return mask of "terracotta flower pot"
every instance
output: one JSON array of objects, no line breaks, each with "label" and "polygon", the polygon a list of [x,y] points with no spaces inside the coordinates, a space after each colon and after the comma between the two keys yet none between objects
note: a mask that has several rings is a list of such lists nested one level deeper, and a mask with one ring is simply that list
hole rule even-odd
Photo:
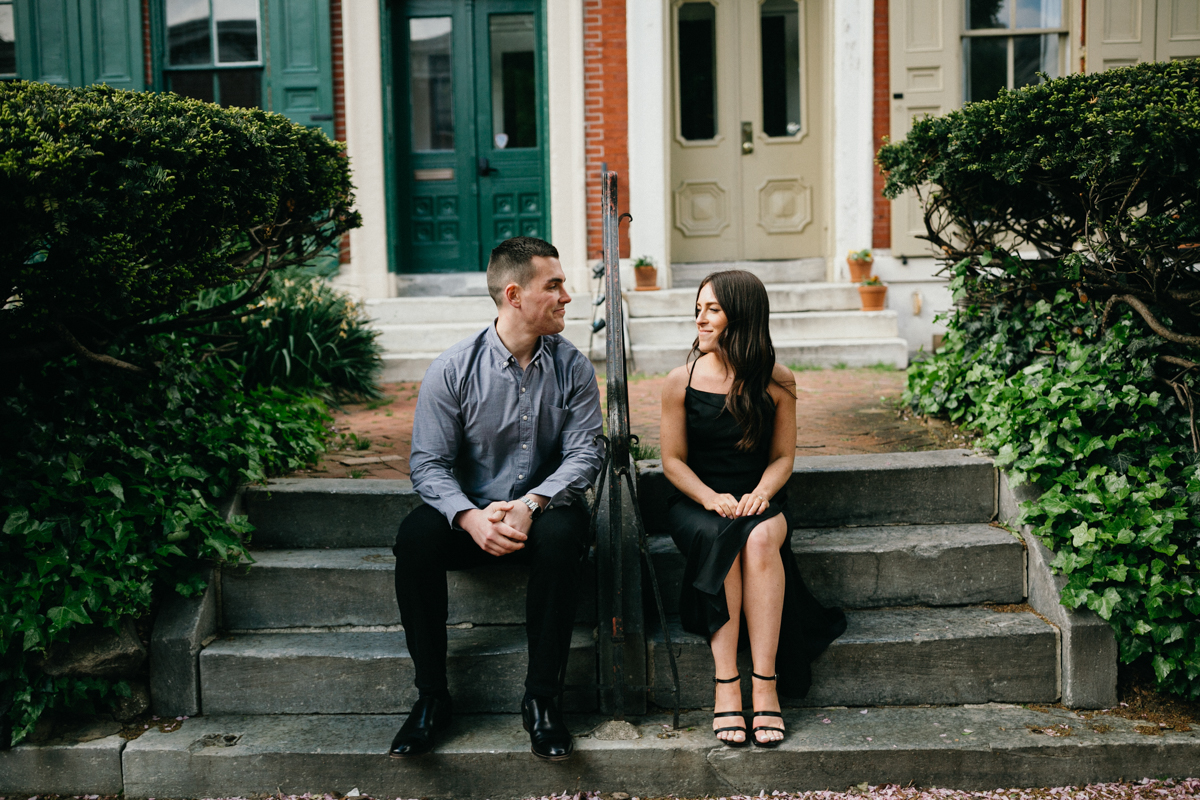
[{"label": "terracotta flower pot", "polygon": [[873,261],[855,260],[847,258],[847,262],[850,272],[850,279],[852,283],[860,283],[870,276]]},{"label": "terracotta flower pot", "polygon": [[860,295],[862,311],[880,311],[884,309],[887,290],[887,286],[883,285],[859,285],[858,290]]},{"label": "terracotta flower pot", "polygon": [[653,266],[639,266],[634,268],[634,272],[636,284],[635,291],[654,291],[660,288],[657,284],[657,269]]}]

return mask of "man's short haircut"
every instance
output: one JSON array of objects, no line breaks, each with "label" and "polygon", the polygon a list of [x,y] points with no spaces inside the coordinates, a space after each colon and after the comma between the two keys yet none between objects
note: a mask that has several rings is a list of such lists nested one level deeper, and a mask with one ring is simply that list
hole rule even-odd
[{"label": "man's short haircut", "polygon": [[489,293],[498,307],[502,300],[505,287],[512,282],[524,288],[533,278],[536,271],[532,262],[533,257],[559,258],[559,253],[553,245],[539,238],[519,236],[501,242],[491,253],[487,269],[487,285]]}]

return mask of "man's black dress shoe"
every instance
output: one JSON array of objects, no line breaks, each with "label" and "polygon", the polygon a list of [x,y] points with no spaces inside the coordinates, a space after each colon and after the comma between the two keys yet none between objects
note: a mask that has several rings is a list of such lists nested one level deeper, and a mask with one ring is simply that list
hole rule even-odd
[{"label": "man's black dress shoe", "polygon": [[523,727],[531,736],[531,752],[538,758],[549,761],[561,761],[567,759],[573,751],[573,740],[553,699],[525,694],[522,704]]},{"label": "man's black dress shoe", "polygon": [[441,697],[435,696],[422,696],[418,698],[405,722],[391,743],[389,755],[394,758],[412,758],[425,754],[434,748],[436,735],[441,733],[449,726],[452,715],[452,705],[450,696]]}]

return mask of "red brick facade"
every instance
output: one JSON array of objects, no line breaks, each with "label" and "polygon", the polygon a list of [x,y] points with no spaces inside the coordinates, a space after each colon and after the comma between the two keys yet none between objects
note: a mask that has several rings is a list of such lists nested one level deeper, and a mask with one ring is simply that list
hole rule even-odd
[{"label": "red brick facade", "polygon": [[155,85],[153,72],[150,12],[150,0],[141,0],[141,15],[144,65],[144,85],[148,90]]},{"label": "red brick facade", "polygon": [[[346,142],[346,117],[342,0],[330,0],[331,66],[333,90],[334,139],[342,142]],[[351,261],[350,236],[347,234],[342,237],[339,247],[339,264],[347,264]]]},{"label": "red brick facade", "polygon": [[[584,66],[586,196],[588,258],[601,258],[602,252],[601,186],[601,164],[607,163],[608,169],[619,173],[619,211],[627,212],[632,184],[629,174],[627,72],[625,0],[584,0]],[[628,226],[623,224],[620,229],[619,252],[621,257],[629,257]]]},{"label": "red brick facade", "polygon": [[[874,0],[873,93],[873,137],[875,150],[882,146],[884,138],[890,133],[890,101],[889,28],[888,0]],[[872,248],[886,249],[891,247],[891,202],[883,197],[884,176],[874,169],[873,187]]]}]

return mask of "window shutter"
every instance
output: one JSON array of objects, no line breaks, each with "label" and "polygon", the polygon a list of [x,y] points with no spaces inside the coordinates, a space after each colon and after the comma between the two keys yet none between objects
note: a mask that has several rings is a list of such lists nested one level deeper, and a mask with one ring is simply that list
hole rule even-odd
[{"label": "window shutter", "polygon": [[18,0],[15,4],[18,54],[18,74],[21,79],[45,82],[63,86],[84,86],[100,82],[122,89],[139,90],[145,88],[142,61],[141,14],[139,0]]},{"label": "window shutter", "polygon": [[[895,0],[889,4],[890,76],[891,107],[890,141],[899,141],[907,135],[914,117],[936,116],[962,106],[962,85],[960,32],[963,26],[961,16],[962,0]],[[892,202],[891,252],[897,256],[930,256],[932,244],[915,236],[926,233],[922,210],[914,192],[909,191]]]},{"label": "window shutter", "polygon": [[267,109],[286,115],[295,123],[319,128],[332,139],[334,135],[330,16],[328,0],[266,0],[269,35],[267,74]]}]

